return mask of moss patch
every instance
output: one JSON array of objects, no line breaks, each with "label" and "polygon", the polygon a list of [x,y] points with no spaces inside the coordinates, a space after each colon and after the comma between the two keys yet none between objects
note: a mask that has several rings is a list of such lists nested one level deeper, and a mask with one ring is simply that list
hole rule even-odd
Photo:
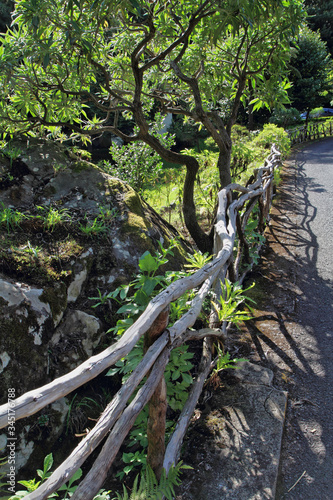
[{"label": "moss patch", "polygon": [[125,196],[124,200],[130,212],[140,217],[143,217],[143,211],[141,199],[140,197],[132,188],[128,187],[128,191],[125,195]]},{"label": "moss patch", "polygon": [[27,283],[42,285],[55,282],[70,280],[72,272],[70,263],[71,259],[79,256],[82,252],[83,248],[78,242],[73,239],[58,241],[54,234],[44,233],[44,237],[41,241],[36,234],[25,234],[18,232],[10,235],[4,234],[0,234],[0,268],[4,273],[17,279],[24,279]]},{"label": "moss patch", "polygon": [[70,169],[74,172],[81,172],[89,169],[94,168],[98,169],[98,167],[92,163],[89,162],[85,160],[79,160],[77,161],[72,163],[70,167]]},{"label": "moss patch", "polygon": [[105,193],[106,196],[116,196],[118,192],[118,197],[122,197],[119,195],[122,195],[124,191],[125,184],[120,181],[119,179],[112,177],[108,176],[105,181],[104,185]]}]

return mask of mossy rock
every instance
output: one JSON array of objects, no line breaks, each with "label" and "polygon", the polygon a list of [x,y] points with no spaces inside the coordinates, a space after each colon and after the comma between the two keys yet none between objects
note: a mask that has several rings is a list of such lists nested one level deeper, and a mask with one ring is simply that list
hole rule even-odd
[{"label": "mossy rock", "polygon": [[[73,160],[57,144],[32,141],[31,145],[21,142],[21,165],[12,183],[7,183],[0,193],[0,206],[22,213],[24,217],[19,224],[8,225],[4,222],[0,227],[0,278],[6,285],[0,288],[0,348],[1,394],[6,394],[6,389],[11,386],[20,387],[20,394],[50,382],[53,374],[61,376],[80,364],[89,356],[100,351],[114,339],[104,333],[116,324],[117,318],[112,304],[92,309],[95,302],[91,298],[111,291],[121,284],[130,282],[138,269],[139,258],[147,249],[152,253],[159,248],[159,241],[166,247],[176,238],[180,239],[178,247],[169,259],[168,269],[179,270],[184,262],[188,247],[174,228],[164,220],[127,184],[106,174],[89,162]],[[64,333],[64,325],[70,316],[88,317],[100,325],[101,331],[87,339],[79,325]],[[51,209],[59,212],[59,221],[52,225],[46,224],[46,218]],[[103,230],[97,233],[82,230],[93,225],[95,220]],[[6,176],[7,164],[2,162],[1,177]],[[54,436],[47,439],[50,446],[58,439]],[[12,295],[4,293],[5,286]],[[21,192],[25,193],[23,197],[17,196]]]}]

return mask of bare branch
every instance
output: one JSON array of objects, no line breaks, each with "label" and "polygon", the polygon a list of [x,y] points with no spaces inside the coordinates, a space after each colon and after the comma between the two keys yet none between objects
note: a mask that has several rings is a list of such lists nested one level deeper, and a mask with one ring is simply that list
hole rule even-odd
[{"label": "bare branch", "polygon": [[201,361],[199,368],[199,372],[193,385],[189,396],[185,404],[177,423],[174,431],[170,439],[166,449],[163,466],[168,474],[171,467],[177,464],[179,459],[181,446],[187,429],[190,423],[191,418],[200,396],[205,382],[211,369],[211,348],[210,341],[208,340],[204,342],[204,343]]}]

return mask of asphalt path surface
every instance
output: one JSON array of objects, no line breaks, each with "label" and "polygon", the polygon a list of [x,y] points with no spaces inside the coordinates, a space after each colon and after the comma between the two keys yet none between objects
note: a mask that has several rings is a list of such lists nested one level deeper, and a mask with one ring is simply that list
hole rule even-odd
[{"label": "asphalt path surface", "polygon": [[279,191],[268,230],[268,246],[263,256],[261,269],[257,273],[258,285],[264,292],[259,302],[259,312],[249,328],[254,345],[256,361],[273,369],[275,385],[288,392],[289,397],[281,455],[281,462],[276,499],[319,500],[333,500],[333,282],[332,278],[333,264],[333,138],[302,145],[294,155],[285,169],[284,181]]},{"label": "asphalt path surface", "polygon": [[333,499],[333,305],[333,139],[328,139],[307,146],[297,154],[295,195],[304,211],[297,210],[297,231],[299,243],[296,253],[297,265],[296,272],[296,293],[301,291],[296,304],[296,318],[302,327],[302,331],[297,338],[297,343],[304,358],[303,370],[301,376],[295,380],[296,388],[291,393],[295,398],[289,426],[295,424],[298,431],[295,435],[299,442],[298,446],[294,446],[288,435],[288,429],[283,443],[282,468],[284,479],[284,490],[293,486],[293,481],[303,476],[290,492],[284,491],[284,497],[307,500],[320,500]]}]

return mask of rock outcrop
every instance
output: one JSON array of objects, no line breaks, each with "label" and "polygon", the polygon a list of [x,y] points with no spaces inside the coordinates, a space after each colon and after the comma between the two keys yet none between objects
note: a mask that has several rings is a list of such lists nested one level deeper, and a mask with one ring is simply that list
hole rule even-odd
[{"label": "rock outcrop", "polygon": [[[180,236],[144,202],[130,186],[110,176],[91,163],[69,156],[64,148],[51,142],[34,139],[28,142],[17,141],[11,145],[18,154],[16,160],[0,156],[0,242],[0,347],[1,403],[6,403],[8,388],[14,388],[17,396],[47,383],[71,370],[94,353],[106,347],[114,339],[105,333],[116,322],[115,313],[110,302],[92,310],[94,302],[90,298],[105,293],[130,280],[138,268],[139,257],[147,250],[153,252],[161,240],[165,247],[171,239]],[[35,416],[17,423],[18,441],[17,468],[23,467],[37,449],[43,457],[55,444],[65,425],[71,400],[64,398]],[[170,267],[177,269],[186,251],[180,244]],[[0,435],[0,449],[6,447],[6,431]]]}]

